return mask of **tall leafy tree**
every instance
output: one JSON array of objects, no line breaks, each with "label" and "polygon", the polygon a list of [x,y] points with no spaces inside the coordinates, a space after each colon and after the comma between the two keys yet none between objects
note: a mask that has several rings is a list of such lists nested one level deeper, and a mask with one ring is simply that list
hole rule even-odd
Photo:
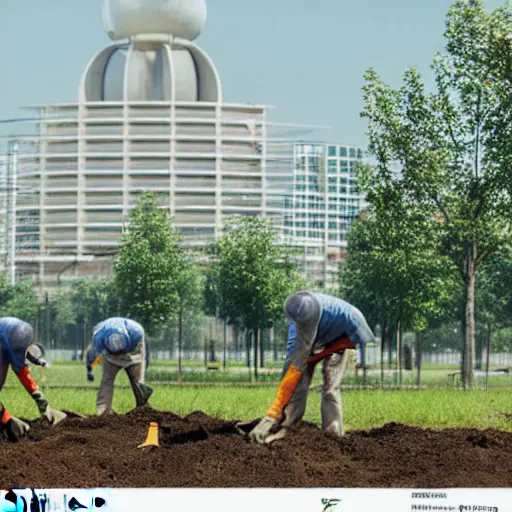
[{"label": "tall leafy tree", "polygon": [[399,329],[404,330],[422,331],[435,319],[444,316],[457,291],[454,279],[455,272],[448,259],[439,254],[436,242],[438,228],[436,223],[417,210],[402,202],[398,191],[389,189],[388,193],[394,195],[393,208],[383,211],[378,216],[371,208],[352,224],[348,238],[348,256],[341,273],[341,294],[365,313],[371,325],[381,327],[381,356],[385,345],[391,350],[393,335]]},{"label": "tall leafy tree", "polygon": [[[283,303],[287,295],[300,286],[295,266],[290,260],[287,249],[278,242],[277,234],[269,221],[261,218],[248,217],[237,220],[225,227],[225,234],[217,241],[216,258],[210,279],[210,290],[215,297],[213,303],[223,317],[256,334],[263,328],[271,327],[282,314]],[[258,340],[254,342],[255,352],[255,374],[257,379],[257,359]]]},{"label": "tall leafy tree", "polygon": [[167,210],[158,208],[155,194],[145,193],[140,199],[136,207],[130,213],[128,229],[122,236],[120,246],[114,262],[115,268],[115,281],[124,314],[140,322],[149,331],[156,329],[167,319],[178,314],[179,308],[179,298],[178,285],[183,267],[182,250],[179,246],[181,238],[177,230],[172,228]]},{"label": "tall leafy tree", "polygon": [[511,77],[512,47],[502,35],[512,33],[512,22],[505,7],[487,13],[481,0],[456,0],[449,9],[446,22],[446,49],[436,56],[433,64],[436,86],[435,92],[427,92],[417,71],[411,68],[405,72],[402,85],[397,91],[381,81],[375,70],[369,69],[365,75],[364,96],[365,106],[362,114],[368,121],[369,148],[376,161],[369,172],[368,191],[375,196],[379,213],[390,205],[382,190],[394,189],[412,205],[441,221],[441,247],[457,267],[464,287],[464,343],[462,362],[463,383],[465,388],[473,386],[475,347],[475,283],[478,267],[492,252],[497,251],[510,235],[510,220],[512,213],[512,175],[509,171],[512,156],[512,96]]}]

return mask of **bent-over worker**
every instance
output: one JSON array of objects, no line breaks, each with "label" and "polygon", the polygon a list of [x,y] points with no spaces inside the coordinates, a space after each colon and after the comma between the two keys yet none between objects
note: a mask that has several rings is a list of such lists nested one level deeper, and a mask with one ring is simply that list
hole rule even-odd
[{"label": "bent-over worker", "polygon": [[[316,364],[322,359],[323,382],[321,404],[322,429],[335,435],[342,436],[343,430],[341,400],[341,382],[344,366],[344,350],[360,347],[359,354],[360,363],[364,364],[364,348],[366,343],[376,340],[362,313],[355,307],[344,300],[325,294],[307,291],[300,291],[289,296],[285,301],[284,310],[290,321],[286,358],[283,371],[283,375],[274,400],[265,416],[249,434],[251,440],[261,443],[282,437],[286,434],[286,429],[300,422],[305,412],[308,389],[311,382]],[[269,436],[270,430],[276,426],[282,427],[278,435]]]},{"label": "bent-over worker", "polygon": [[145,405],[153,392],[152,388],[144,384],[145,376],[145,363],[146,344],[144,329],[139,323],[127,318],[113,317],[98,324],[94,329],[92,342],[87,351],[86,356],[87,379],[93,382],[92,368],[102,360],[103,374],[97,398],[97,415],[112,412],[112,403],[115,379],[120,369],[124,369],[128,375],[135,398],[137,407]]},{"label": "bent-over worker", "polygon": [[[4,385],[8,372],[9,366],[11,366],[19,380],[35,402],[41,415],[45,417],[54,425],[66,418],[66,414],[51,407],[48,401],[37,385],[31,374],[27,361],[40,366],[48,366],[47,362],[43,359],[35,356],[28,351],[30,346],[34,344],[34,330],[30,324],[16,317],[1,317],[0,322],[0,391]],[[10,414],[0,402],[0,425],[7,430],[9,438],[14,441],[19,440],[29,429],[29,425]]]}]

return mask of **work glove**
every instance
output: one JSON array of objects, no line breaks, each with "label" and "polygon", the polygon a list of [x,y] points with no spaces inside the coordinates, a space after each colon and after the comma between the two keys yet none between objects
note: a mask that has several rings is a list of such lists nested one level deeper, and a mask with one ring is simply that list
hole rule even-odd
[{"label": "work glove", "polygon": [[9,440],[15,442],[19,441],[30,429],[29,425],[21,420],[15,417],[11,417],[11,419],[3,426],[6,430]]},{"label": "work glove", "polygon": [[142,391],[143,397],[143,401],[145,405],[148,401],[154,390],[153,389],[153,388],[145,384],[141,383],[139,384],[140,386]]},{"label": "work glove", "polygon": [[36,404],[41,415],[43,415],[45,412],[49,404],[48,401],[43,394],[39,390],[35,390],[31,395]]},{"label": "work glove", "polygon": [[50,406],[48,401],[43,394],[39,391],[32,392],[32,397],[35,401],[41,415],[47,418],[50,423],[54,426],[56,425],[66,418],[67,416],[64,412],[54,409]]},{"label": "work glove", "polygon": [[39,358],[40,364],[40,366],[48,368],[52,367],[51,366],[46,360],[41,358],[40,360]]},{"label": "work glove", "polygon": [[62,421],[67,418],[67,414],[57,409],[53,409],[50,405],[48,405],[43,415],[50,422],[53,427]]},{"label": "work glove", "polygon": [[93,371],[88,371],[87,374],[87,379],[89,382],[93,382],[94,380],[94,376],[92,372]]},{"label": "work glove", "polygon": [[22,421],[17,418],[11,416],[5,409],[2,403],[0,403],[0,416],[1,426],[6,430],[9,440],[13,441],[17,441],[26,434],[30,428],[28,424]]},{"label": "work glove", "polygon": [[248,434],[250,441],[256,442],[262,444],[264,443],[272,428],[278,421],[268,416],[265,416],[252,431]]},{"label": "work glove", "polygon": [[153,392],[153,388],[149,386],[139,382],[135,389],[136,406],[139,407],[146,405],[149,399]]}]

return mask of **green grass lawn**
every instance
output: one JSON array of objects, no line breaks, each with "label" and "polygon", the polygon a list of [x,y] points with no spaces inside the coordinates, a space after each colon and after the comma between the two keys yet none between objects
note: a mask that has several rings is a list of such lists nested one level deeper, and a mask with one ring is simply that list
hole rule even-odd
[{"label": "green grass lawn", "polygon": [[[430,389],[426,390],[343,390],[343,411],[346,430],[372,428],[391,422],[434,428],[462,427],[493,428],[512,431],[512,421],[505,416],[512,413],[511,391],[496,389],[466,392],[452,389]],[[155,392],[150,402],[152,407],[185,415],[196,410],[201,410],[210,415],[228,419],[253,419],[262,416],[274,397],[276,386],[255,387],[173,386],[154,384]],[[58,364],[49,369],[33,368],[34,377],[54,406],[86,414],[94,414],[97,389],[101,376],[101,368],[95,368],[96,381],[90,384],[86,381],[84,368],[77,364]],[[29,418],[36,418],[37,408],[11,372],[1,395],[1,400],[14,415]],[[134,407],[134,399],[125,373],[121,371],[116,382],[117,388],[114,395],[114,409],[122,414]],[[305,420],[320,423],[320,393],[311,389]],[[70,388],[51,388],[47,386],[60,383]],[[320,380],[320,371],[315,378]]]},{"label": "green grass lawn", "polygon": [[[207,370],[202,362],[195,361],[183,361],[182,379],[185,384],[222,385],[233,385],[254,383],[253,369],[249,370],[245,365],[231,362],[224,371],[222,364],[211,365],[214,369]],[[33,367],[34,376],[39,384],[52,387],[93,387],[97,384],[91,384],[87,382],[85,368],[81,362],[67,362],[65,363],[56,363],[49,369]],[[459,370],[456,366],[425,365],[421,373],[421,385],[433,388],[453,389],[453,384],[448,374]],[[148,382],[162,384],[166,383],[173,384],[177,383],[177,363],[173,361],[152,361],[146,375]],[[281,377],[282,363],[274,363],[263,369],[259,369],[259,376],[258,383],[265,385],[277,385]],[[507,375],[494,375],[489,377],[489,389],[512,389],[512,374]],[[366,384],[376,387],[380,387],[380,371],[377,367],[368,372]],[[357,378],[350,371],[344,378],[344,386],[361,386],[363,382],[361,371]],[[402,384],[406,386],[416,386],[416,371],[409,372],[403,371],[402,376]],[[385,386],[398,386],[398,375],[386,369],[385,380]],[[321,384],[321,368],[317,368],[312,385]],[[95,367],[94,372],[97,379],[101,379],[101,367]],[[485,380],[481,377],[477,377],[475,383],[482,388]],[[11,386],[10,378],[6,385]]]}]

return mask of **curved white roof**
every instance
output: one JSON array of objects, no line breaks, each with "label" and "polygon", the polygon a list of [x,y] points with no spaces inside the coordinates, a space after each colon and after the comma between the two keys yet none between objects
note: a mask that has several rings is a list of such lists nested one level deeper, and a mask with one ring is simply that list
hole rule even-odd
[{"label": "curved white roof", "polygon": [[207,13],[205,0],[104,0],[103,13],[104,26],[109,36],[113,41],[141,34],[166,34],[192,41],[201,33],[205,22]]}]

